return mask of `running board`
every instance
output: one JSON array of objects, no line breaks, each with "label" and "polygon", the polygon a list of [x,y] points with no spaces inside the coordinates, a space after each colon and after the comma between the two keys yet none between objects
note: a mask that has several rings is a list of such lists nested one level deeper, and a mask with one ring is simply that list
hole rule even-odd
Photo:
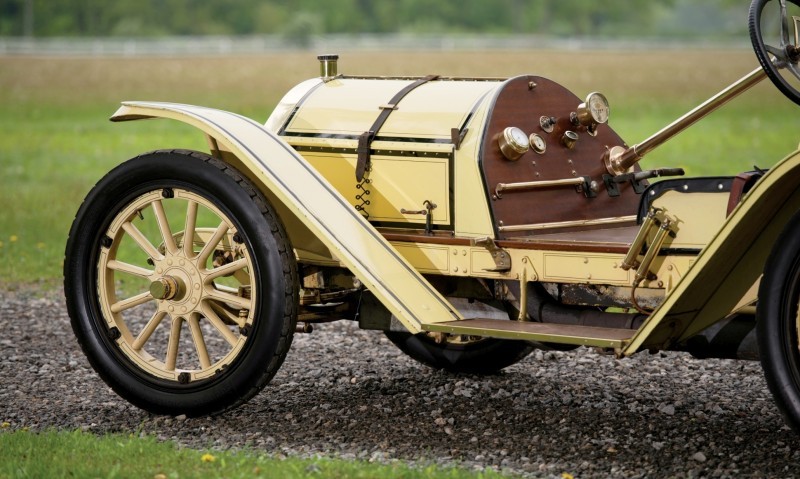
[{"label": "running board", "polygon": [[472,319],[423,325],[423,330],[430,332],[438,332],[499,338],[537,341],[541,342],[591,346],[619,349],[623,348],[636,332],[635,330],[549,323],[525,322],[510,320]]}]

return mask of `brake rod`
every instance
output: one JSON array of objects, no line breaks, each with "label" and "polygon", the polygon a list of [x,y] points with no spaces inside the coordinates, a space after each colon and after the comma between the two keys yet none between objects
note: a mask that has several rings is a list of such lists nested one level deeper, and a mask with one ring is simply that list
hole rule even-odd
[{"label": "brake rod", "polygon": [[709,114],[766,78],[766,72],[760,67],[750,73],[707,100],[703,103],[640,143],[628,148],[616,146],[606,151],[603,157],[603,161],[609,173],[613,175],[620,175],[626,173],[628,169],[642,159],[645,155]]}]

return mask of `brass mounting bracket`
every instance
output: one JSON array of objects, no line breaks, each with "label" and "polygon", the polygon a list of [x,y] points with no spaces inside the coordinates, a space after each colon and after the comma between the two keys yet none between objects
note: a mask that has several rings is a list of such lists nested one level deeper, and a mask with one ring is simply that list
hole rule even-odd
[{"label": "brass mounting bracket", "polygon": [[496,268],[484,268],[483,271],[496,272],[508,272],[511,268],[511,257],[506,251],[498,246],[492,238],[488,237],[482,237],[471,240],[472,245],[486,248],[490,252]]}]

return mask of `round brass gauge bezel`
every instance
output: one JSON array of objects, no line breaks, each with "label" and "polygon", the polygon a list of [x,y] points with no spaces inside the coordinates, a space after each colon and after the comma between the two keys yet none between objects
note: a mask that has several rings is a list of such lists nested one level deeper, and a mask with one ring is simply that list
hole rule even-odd
[{"label": "round brass gauge bezel", "polygon": [[498,144],[501,152],[505,158],[511,161],[515,161],[521,158],[530,148],[529,138],[519,127],[508,127],[503,130],[502,134],[498,136]]},{"label": "round brass gauge bezel", "polygon": [[547,146],[545,139],[540,135],[536,133],[532,133],[529,137],[529,142],[533,151],[537,153],[537,154],[541,154],[545,153]]},{"label": "round brass gauge bezel", "polygon": [[592,125],[607,124],[610,114],[610,107],[607,99],[601,92],[592,92],[587,95],[585,102],[580,104],[577,109],[577,119],[580,124],[588,127]]}]

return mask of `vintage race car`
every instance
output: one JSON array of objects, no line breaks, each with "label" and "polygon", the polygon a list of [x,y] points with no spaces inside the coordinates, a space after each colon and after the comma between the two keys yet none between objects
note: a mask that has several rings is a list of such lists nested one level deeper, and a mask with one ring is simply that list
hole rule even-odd
[{"label": "vintage race car", "polygon": [[[793,152],[770,168],[727,177],[685,178],[681,169],[641,170],[637,163],[645,154],[767,76],[791,99],[800,104],[799,18],[786,12],[800,1],[754,0],[750,12],[750,31],[760,67],[645,141],[629,147],[608,125],[609,101],[597,91],[580,98],[550,79],[531,74],[507,79],[423,77],[417,78],[355,77],[338,74],[337,55],[319,56],[321,76],[302,82],[286,94],[265,125],[233,113],[178,103],[124,102],[112,121],[165,117],[195,126],[207,139],[209,151],[161,150],[143,154],[114,168],[92,189],[77,213],[66,248],[65,293],[75,332],[93,367],[116,392],[134,404],[155,413],[198,415],[219,413],[247,401],[270,381],[287,355],[295,332],[310,332],[314,323],[346,319],[366,329],[382,330],[405,354],[432,367],[467,373],[493,373],[520,360],[535,348],[600,347],[623,357],[645,350],[684,350],[700,357],[760,359],[777,403],[794,429],[800,428],[800,152]],[[778,20],[778,44],[763,41],[766,20]],[[650,184],[649,178],[676,177]]]}]

